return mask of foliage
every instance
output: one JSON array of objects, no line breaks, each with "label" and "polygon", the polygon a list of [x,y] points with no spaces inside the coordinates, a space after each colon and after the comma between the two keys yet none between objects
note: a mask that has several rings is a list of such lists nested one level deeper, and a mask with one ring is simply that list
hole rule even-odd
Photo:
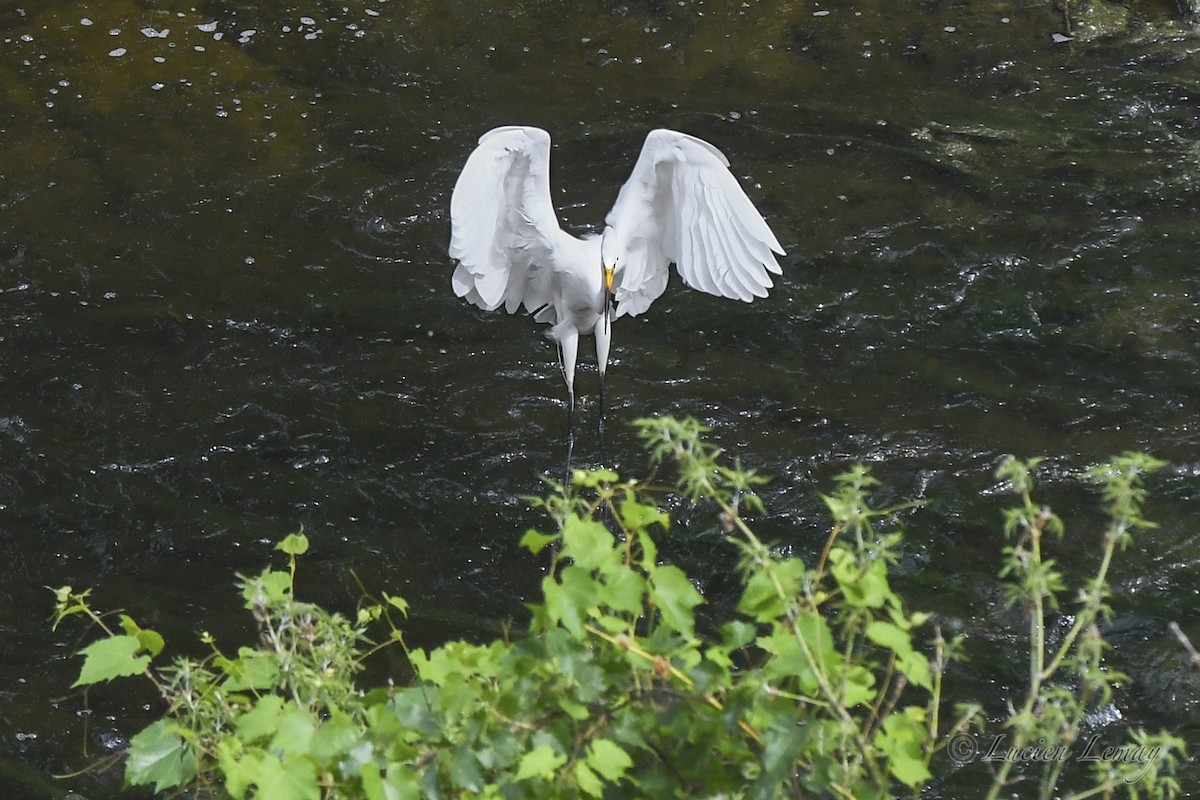
[{"label": "foliage", "polygon": [[[1161,469],[1166,464],[1143,454],[1126,454],[1088,471],[1086,478],[1101,488],[1109,523],[1102,537],[1102,557],[1096,574],[1078,590],[1072,626],[1053,648],[1047,640],[1048,613],[1058,609],[1068,586],[1053,559],[1045,557],[1042,546],[1047,536],[1061,539],[1066,531],[1061,518],[1032,500],[1033,472],[1039,459],[1025,461],[1009,458],[998,468],[997,478],[1008,481],[1019,503],[1005,511],[1005,533],[1012,543],[1004,549],[1002,576],[1011,578],[1006,587],[1009,603],[1025,610],[1029,627],[1030,653],[1028,685],[1023,704],[1011,711],[1004,726],[1014,753],[1049,741],[1069,750],[1080,738],[1086,713],[1093,708],[1111,703],[1114,690],[1127,676],[1105,667],[1104,655],[1109,649],[1099,628],[1111,615],[1107,577],[1115,553],[1131,544],[1134,530],[1155,527],[1140,512],[1146,495],[1141,476]],[[1183,753],[1183,740],[1164,733],[1153,736],[1136,729],[1130,732],[1134,747],[1154,756],[1130,760],[1115,758],[1096,761],[1096,786],[1078,797],[1109,796],[1124,784],[1132,797],[1175,796],[1180,788],[1172,776],[1178,755]],[[1067,759],[1052,759],[1040,764],[1038,798],[1051,798]],[[1009,773],[1021,762],[1004,758],[996,771],[988,798],[997,798],[1007,785]]]},{"label": "foliage", "polygon": [[[302,531],[279,543],[289,568],[240,579],[245,605],[258,624],[259,641],[230,655],[202,633],[209,655],[154,668],[164,641],[121,614],[119,631],[92,609],[87,592],[59,589],[55,624],[82,614],[104,634],[85,649],[78,687],[144,674],[166,702],[165,715],[132,738],[125,767],[127,783],[245,798],[279,799],[457,797],[824,796],[874,798],[917,792],[932,779],[933,763],[949,734],[983,718],[979,708],[965,708],[946,732],[941,726],[942,676],[962,641],[946,642],[927,614],[908,610],[888,579],[902,541],[889,510],[868,503],[876,482],[862,466],[845,473],[825,500],[834,524],[822,553],[811,566],[764,543],[752,531],[741,510],[761,511],[758,476],[736,464],[728,467],[694,420],[654,419],[636,423],[657,469],[675,469],[677,490],[692,501],[713,504],[737,558],[742,591],[733,612],[697,613],[706,600],[683,571],[659,558],[658,544],[672,526],[650,487],[603,470],[575,472],[570,486],[534,501],[556,523],[553,532],[527,531],[521,543],[550,564],[523,634],[482,644],[454,641],[429,651],[407,647],[396,622],[408,613],[404,600],[389,596],[363,603],[352,620],[295,598],[297,559],[309,546]],[[1086,704],[1110,696],[1114,675],[1104,672],[1095,620],[1104,613],[1105,574],[1112,555],[1144,521],[1139,475],[1155,463],[1126,456],[1098,472],[1113,519],[1102,569],[1083,597],[1076,627],[1057,651],[1047,653],[1044,616],[1062,591],[1063,579],[1040,553],[1041,536],[1062,530],[1056,518],[1031,502],[1031,462],[1010,462],[1003,470],[1023,502],[1007,516],[1010,599],[1030,611],[1032,680],[1027,701],[1006,723],[1023,740],[1076,730]],[[1171,746],[1143,775],[1097,773],[1097,791],[1128,790],[1132,796],[1172,796],[1176,741],[1135,732],[1143,744]],[[414,673],[411,682],[362,690],[357,685],[365,659],[388,645],[403,648]],[[1065,671],[1080,683],[1079,698],[1053,679]],[[381,645],[370,643],[366,631],[381,624],[389,633]],[[996,793],[1008,782],[1008,764],[995,775]],[[1056,771],[1041,778],[1047,797],[1058,778]]]}]

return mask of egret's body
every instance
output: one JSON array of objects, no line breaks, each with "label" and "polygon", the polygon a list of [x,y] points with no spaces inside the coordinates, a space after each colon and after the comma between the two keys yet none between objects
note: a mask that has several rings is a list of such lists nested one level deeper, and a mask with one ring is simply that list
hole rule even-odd
[{"label": "egret's body", "polygon": [[772,283],[769,273],[782,274],[774,254],[784,254],[780,244],[730,172],[724,154],[703,140],[670,130],[652,130],[605,223],[603,234],[578,238],[561,230],[552,204],[549,185],[550,136],[544,131],[530,127],[501,127],[484,134],[460,174],[451,198],[452,237],[448,254],[459,262],[452,279],[455,293],[484,310],[503,308],[511,314],[524,307],[539,322],[551,324],[549,335],[559,346],[561,368],[568,390],[568,468],[573,437],[569,418],[574,406],[574,375],[580,335],[594,334],[600,380],[600,434],[603,447],[603,389],[614,318],[641,315],[666,288],[669,265],[674,262],[685,284],[715,295],[747,301],[765,296]]}]

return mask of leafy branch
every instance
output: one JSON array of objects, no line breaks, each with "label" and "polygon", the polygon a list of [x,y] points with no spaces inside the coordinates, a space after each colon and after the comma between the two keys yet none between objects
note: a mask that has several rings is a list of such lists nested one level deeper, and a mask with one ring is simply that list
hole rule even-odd
[{"label": "leafy branch", "polygon": [[[278,544],[288,568],[239,578],[243,601],[258,630],[257,640],[230,651],[202,632],[203,656],[158,665],[163,639],[121,613],[118,627],[92,608],[90,592],[57,589],[54,625],[81,618],[101,634],[85,648],[77,686],[88,687],[120,677],[143,676],[166,703],[162,717],[132,738],[125,765],[127,783],[167,790],[221,791],[238,800],[443,797],[574,798],[677,796],[880,798],[919,792],[933,779],[934,761],[954,734],[983,719],[979,705],[962,705],[943,731],[944,675],[967,648],[961,636],[946,640],[928,612],[910,611],[889,580],[905,539],[895,516],[910,503],[880,509],[871,502],[878,483],[863,466],[847,470],[823,499],[831,517],[830,535],[812,565],[758,538],[747,515],[765,513],[758,491],[766,481],[704,440],[708,430],[694,420],[660,418],[635,423],[653,464],[650,481],[624,480],[609,470],[574,471],[570,484],[532,502],[550,517],[550,530],[528,530],[520,541],[530,553],[548,555],[548,567],[526,628],[489,642],[451,641],[430,650],[406,647],[402,630],[409,611],[406,600],[386,594],[359,602],[352,619],[296,598],[300,562],[310,543],[301,531]],[[1012,486],[1018,502],[1005,513],[1007,599],[1028,614],[1030,687],[1003,723],[1019,743],[1052,736],[1073,742],[1088,706],[1108,701],[1120,676],[1106,668],[1098,622],[1109,614],[1107,577],[1114,556],[1144,527],[1142,477],[1161,465],[1143,456],[1125,456],[1088,473],[1100,485],[1110,519],[1098,573],[1079,590],[1075,623],[1056,648],[1048,645],[1046,616],[1062,605],[1067,581],[1044,551],[1046,540],[1063,536],[1063,522],[1033,500],[1035,461],[1006,461],[998,475]],[[669,490],[709,510],[736,557],[741,591],[733,608],[711,607],[691,577],[659,555],[659,542],[673,532],[659,500]],[[1101,763],[1088,796],[1127,790],[1131,796],[1171,797],[1182,743],[1167,735],[1132,731],[1132,742],[1155,755],[1144,763]],[[393,645],[403,651],[411,674],[371,688],[360,687],[366,659]],[[1049,798],[1060,778],[1061,763],[1039,775],[1038,792]],[[993,798],[1012,782],[1014,763],[1005,761],[993,775]],[[670,488],[657,482],[659,474],[674,475]]]}]

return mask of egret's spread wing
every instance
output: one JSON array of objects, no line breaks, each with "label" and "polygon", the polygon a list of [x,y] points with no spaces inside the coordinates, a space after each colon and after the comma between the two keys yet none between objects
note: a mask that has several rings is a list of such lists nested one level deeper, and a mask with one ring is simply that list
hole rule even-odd
[{"label": "egret's spread wing", "polygon": [[468,159],[456,183],[451,200],[452,235],[448,254],[459,262],[452,279],[455,294],[488,311],[503,305],[510,314],[523,305],[531,312],[549,301],[550,254],[561,231],[552,205],[549,186],[549,134],[534,127],[500,127],[486,133]]},{"label": "egret's spread wing", "polygon": [[746,301],[765,296],[773,283],[768,273],[782,274],[774,254],[784,255],[781,245],[731,173],[725,156],[709,143],[685,134],[661,129],[650,132],[629,180],[624,184],[605,222],[620,237],[622,264],[615,292],[618,314],[640,315],[666,288],[669,264],[674,262],[685,284],[712,294]]}]

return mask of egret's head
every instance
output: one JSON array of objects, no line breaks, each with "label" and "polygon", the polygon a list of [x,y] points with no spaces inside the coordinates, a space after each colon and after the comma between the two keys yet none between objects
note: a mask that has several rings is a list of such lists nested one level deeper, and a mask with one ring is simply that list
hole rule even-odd
[{"label": "egret's head", "polygon": [[613,285],[615,273],[620,265],[620,256],[618,240],[615,230],[610,226],[606,226],[601,237],[601,264],[604,295],[603,306],[603,312],[606,324],[611,320],[613,301]]},{"label": "egret's head", "polygon": [[612,287],[613,276],[619,264],[620,257],[618,238],[614,229],[610,226],[606,226],[601,237],[601,265],[604,276],[606,290],[611,291]]}]

